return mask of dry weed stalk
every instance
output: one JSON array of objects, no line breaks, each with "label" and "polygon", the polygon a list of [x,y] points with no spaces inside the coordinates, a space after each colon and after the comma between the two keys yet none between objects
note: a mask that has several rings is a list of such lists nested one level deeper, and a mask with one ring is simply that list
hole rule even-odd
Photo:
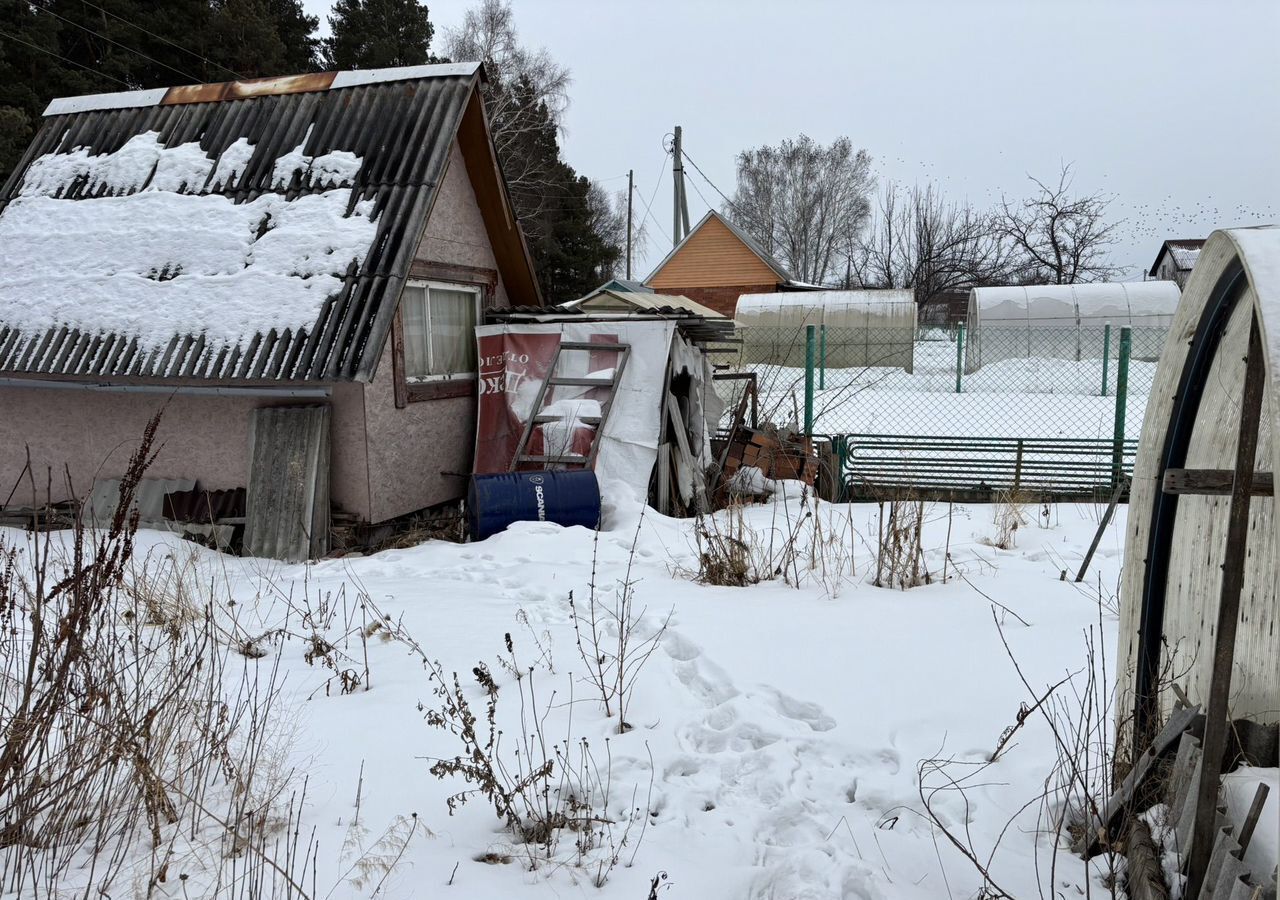
[{"label": "dry weed stalk", "polygon": [[[283,808],[291,784],[274,707],[277,668],[242,654],[243,647],[226,637],[237,626],[220,621],[219,607],[188,565],[173,559],[134,560],[135,495],[151,459],[159,415],[149,423],[121,481],[120,500],[108,528],[93,532],[80,520],[63,536],[36,531],[18,541],[0,540],[0,716],[5,737],[0,764],[0,891],[22,896],[152,894],[170,880],[224,897],[306,897],[305,874],[314,859],[314,847],[285,836],[301,811],[300,795]],[[39,492],[27,469],[33,500]]]},{"label": "dry weed stalk", "polygon": [[907,589],[931,583],[932,578],[925,561],[922,539],[925,516],[925,501],[913,498],[909,492],[889,501],[887,519],[885,500],[878,504],[876,563],[874,586]]},{"label": "dry weed stalk", "polygon": [[646,618],[647,607],[637,608],[635,602],[635,582],[632,577],[635,556],[644,516],[641,512],[633,539],[624,576],[610,591],[609,597],[597,584],[599,535],[597,530],[593,542],[593,560],[587,602],[581,610],[571,591],[568,599],[576,646],[588,670],[588,680],[600,695],[607,716],[612,717],[616,706],[619,733],[631,730],[626,717],[634,686],[640,672],[660,644],[673,614],[673,609],[659,622],[651,622]]},{"label": "dry weed stalk", "polygon": [[1029,523],[1025,510],[1030,498],[1019,489],[998,492],[993,507],[993,520],[996,530],[994,536],[986,541],[990,545],[1003,550],[1015,549],[1018,529]]},{"label": "dry weed stalk", "polygon": [[[1037,807],[1036,833],[1049,840],[1048,860],[1036,856],[1042,896],[1057,896],[1061,880],[1058,871],[1062,852],[1085,835],[1099,835],[1107,852],[1088,865],[1088,881],[1081,890],[1088,897],[1099,889],[1112,898],[1123,897],[1125,862],[1102,827],[1104,805],[1128,764],[1125,747],[1118,747],[1114,729],[1114,686],[1109,680],[1104,605],[1098,603],[1098,620],[1085,631],[1085,663],[1056,683],[1037,689],[1032,685],[1007,640],[996,605],[992,606],[993,622],[1008,657],[1031,702],[1021,704],[1013,722],[1000,735],[990,756],[978,761],[939,757],[921,761],[918,766],[919,792],[924,813],[936,829],[975,867],[983,882],[979,896],[986,898],[1012,897],[992,875],[996,857],[1005,835],[1020,827],[1016,824],[1024,812]],[[1029,798],[1010,818],[990,848],[977,847],[968,828],[955,828],[939,809],[939,799],[959,796],[965,811],[963,819],[967,826],[970,803],[965,791],[991,781],[989,770],[1017,746],[1012,739],[1033,719],[1038,719],[1051,736],[1055,757],[1041,792]],[[1171,653],[1159,679],[1172,684],[1176,677]],[[1127,835],[1129,811],[1114,833]],[[1136,810],[1152,804],[1141,800],[1133,804]]]},{"label": "dry weed stalk", "polygon": [[698,561],[698,570],[681,572],[699,583],[721,586],[741,587],[779,578],[789,586],[799,588],[813,579],[821,584],[828,595],[835,597],[845,583],[856,574],[855,548],[857,537],[852,520],[852,509],[846,506],[842,512],[830,504],[824,505],[807,487],[797,498],[785,494],[770,506],[770,524],[763,528],[754,527],[748,520],[747,507],[734,503],[714,514],[699,517],[694,526],[694,548]]}]

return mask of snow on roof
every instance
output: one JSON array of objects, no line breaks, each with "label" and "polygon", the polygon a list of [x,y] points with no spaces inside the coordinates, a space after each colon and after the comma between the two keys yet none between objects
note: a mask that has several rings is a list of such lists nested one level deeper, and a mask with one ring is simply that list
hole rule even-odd
[{"label": "snow on roof", "polygon": [[1189,270],[1193,268],[1201,251],[1201,247],[1194,248],[1175,245],[1171,243],[1169,249],[1177,267],[1180,270]]},{"label": "snow on roof", "polygon": [[1180,292],[1176,284],[1170,281],[1146,281],[1055,285],[982,287],[971,290],[971,310],[976,308],[979,323],[990,323],[1002,320],[1039,321],[1074,321],[1078,319],[1105,319],[1120,322],[1134,316],[1172,316],[1180,300]]},{"label": "snow on roof", "polygon": [[[116,152],[92,155],[83,149],[40,156],[28,168],[15,199],[0,212],[0,264],[10,275],[0,282],[0,322],[26,336],[62,327],[94,334],[130,335],[145,353],[166,346],[177,332],[192,331],[222,346],[238,345],[259,333],[305,328],[316,320],[326,299],[340,290],[345,272],[365,257],[376,233],[371,202],[353,202],[350,187],[362,161],[350,153],[307,158],[298,147],[275,162],[275,186],[287,185],[299,170],[318,164],[325,190],[290,198],[271,192],[239,204],[230,196],[202,192],[215,168],[226,169],[193,142],[165,148],[154,130],[133,136]],[[103,195],[76,200],[60,198],[77,180]],[[253,150],[247,142],[234,146],[238,158]]]},{"label": "snow on roof", "polygon": [[[419,67],[359,76],[372,83],[333,102],[312,92],[330,89],[332,74],[182,89],[142,115],[128,106],[151,94],[44,120],[22,164],[0,189],[0,372],[93,376],[371,380],[394,319],[399,293],[477,85],[475,66]],[[503,257],[508,288],[535,285],[526,255]],[[372,113],[400,124],[393,130],[366,127]],[[501,194],[501,184],[485,175],[478,183]],[[412,91],[392,78],[416,78]]]},{"label": "snow on roof", "polygon": [[1172,257],[1175,267],[1178,271],[1190,271],[1194,266],[1198,258],[1200,251],[1206,243],[1205,239],[1168,239],[1163,242],[1155,260],[1148,271],[1148,275],[1153,276],[1157,275],[1162,260],[1167,253]]},{"label": "snow on roof", "polygon": [[868,289],[864,290],[823,290],[745,294],[738,297],[737,314],[784,308],[881,307],[907,304],[914,308],[914,296],[911,290],[883,289]]},{"label": "snow on roof", "polygon": [[585,297],[563,304],[565,308],[593,310],[612,306],[629,307],[642,310],[680,309],[707,318],[725,318],[722,314],[682,295],[659,294],[649,291],[627,291],[605,289],[594,292]]},{"label": "snow on roof", "polygon": [[132,91],[57,98],[50,102],[43,113],[45,117],[77,113],[86,111],[144,107],[189,102],[205,102],[213,100],[238,99],[275,94],[331,90],[386,82],[457,76],[471,76],[482,68],[479,62],[457,63],[320,73]]}]

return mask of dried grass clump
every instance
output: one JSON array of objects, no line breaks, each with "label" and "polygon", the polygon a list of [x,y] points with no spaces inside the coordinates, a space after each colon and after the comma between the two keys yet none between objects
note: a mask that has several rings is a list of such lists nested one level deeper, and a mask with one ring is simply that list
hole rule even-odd
[{"label": "dried grass clump", "polygon": [[[150,896],[171,880],[203,895],[235,898],[305,896],[302,886],[314,849],[285,837],[301,806],[284,763],[287,741],[273,708],[277,692],[276,671],[242,656],[190,560],[169,556],[135,559],[136,493],[151,459],[159,417],[149,423],[121,481],[120,502],[107,528],[94,531],[78,520],[70,533],[35,532],[12,539],[0,538],[0,712],[0,893],[16,896]],[[26,476],[35,500],[39,494],[29,465]]]},{"label": "dried grass clump", "polygon": [[922,536],[925,519],[925,502],[905,493],[895,499],[878,503],[878,509],[875,586],[907,589],[931,583],[932,577],[925,561]]}]

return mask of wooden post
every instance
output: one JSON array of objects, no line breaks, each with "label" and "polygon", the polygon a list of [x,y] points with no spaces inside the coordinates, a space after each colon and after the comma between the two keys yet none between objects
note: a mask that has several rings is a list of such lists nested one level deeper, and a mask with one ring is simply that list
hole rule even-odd
[{"label": "wooden post", "polygon": [[965,352],[966,327],[964,323],[960,323],[957,328],[956,335],[957,352],[956,367],[955,392],[961,394],[963,387],[963,379]]},{"label": "wooden post", "polygon": [[1195,799],[1195,816],[1190,851],[1186,897],[1199,897],[1213,849],[1213,835],[1219,795],[1221,768],[1229,727],[1228,708],[1240,599],[1243,585],[1249,527],[1250,498],[1255,462],[1259,422],[1265,384],[1263,351],[1256,313],[1251,321],[1242,398],[1233,486],[1228,516],[1223,573],[1202,750],[1202,763]]},{"label": "wooden post", "polygon": [[633,215],[632,200],[634,189],[634,170],[628,170],[628,186],[626,236],[626,277],[629,281],[632,276],[632,247]]}]

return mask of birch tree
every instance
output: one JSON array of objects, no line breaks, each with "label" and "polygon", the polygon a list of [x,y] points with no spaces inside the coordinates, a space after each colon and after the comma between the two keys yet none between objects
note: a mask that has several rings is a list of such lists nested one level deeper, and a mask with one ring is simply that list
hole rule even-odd
[{"label": "birch tree", "polygon": [[736,188],[723,213],[750,234],[799,281],[822,284],[842,276],[848,268],[848,252],[869,220],[871,210],[870,195],[874,185],[870,156],[843,136],[826,146],[803,134],[797,139],[747,150],[738,155]]}]

